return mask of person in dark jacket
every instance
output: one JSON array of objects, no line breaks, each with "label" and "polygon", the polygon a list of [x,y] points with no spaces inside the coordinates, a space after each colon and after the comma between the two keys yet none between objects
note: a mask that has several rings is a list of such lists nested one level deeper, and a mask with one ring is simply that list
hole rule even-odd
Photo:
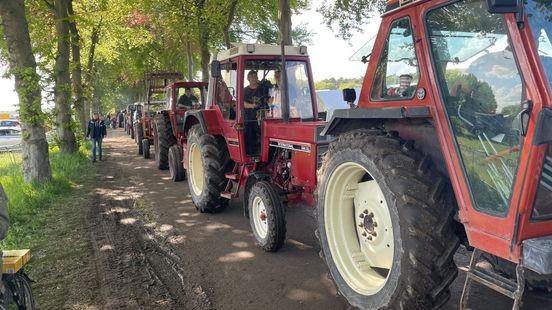
[{"label": "person in dark jacket", "polygon": [[90,138],[92,142],[92,161],[95,162],[96,160],[96,147],[98,150],[99,160],[102,161],[102,139],[106,136],[107,132],[105,123],[101,119],[100,121],[99,113],[94,113],[93,118],[88,124],[87,132],[86,134],[86,138]]}]

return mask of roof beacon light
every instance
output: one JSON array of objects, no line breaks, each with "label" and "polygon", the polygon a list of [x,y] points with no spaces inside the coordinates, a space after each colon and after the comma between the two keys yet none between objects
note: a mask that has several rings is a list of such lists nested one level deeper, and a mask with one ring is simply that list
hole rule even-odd
[{"label": "roof beacon light", "polygon": [[253,44],[247,44],[246,47],[247,52],[250,53],[254,53],[255,51],[255,45]]},{"label": "roof beacon light", "polygon": [[300,54],[305,55],[307,52],[307,46],[300,46],[299,49]]}]

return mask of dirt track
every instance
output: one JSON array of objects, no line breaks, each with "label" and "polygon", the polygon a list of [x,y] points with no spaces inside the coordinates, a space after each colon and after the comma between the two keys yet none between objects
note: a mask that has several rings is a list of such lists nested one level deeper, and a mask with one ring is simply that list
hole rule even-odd
[{"label": "dirt track", "polygon": [[[96,163],[98,170],[96,203],[89,213],[89,229],[92,248],[89,265],[92,274],[83,276],[92,279],[92,303],[100,308],[163,309],[348,309],[347,303],[336,294],[335,288],[327,276],[325,263],[318,256],[319,249],[314,236],[314,221],[311,211],[304,209],[288,209],[286,215],[288,226],[287,242],[284,248],[276,254],[269,254],[255,247],[248,222],[242,214],[241,204],[233,204],[221,214],[202,214],[197,212],[191,201],[186,182],[172,183],[167,172],[155,169],[153,160],[146,160],[138,156],[134,143],[120,128],[109,133],[104,145],[104,161]],[[511,300],[482,288],[472,288],[471,309],[511,309]],[[550,306],[552,298],[550,294],[528,292],[524,309],[544,309]],[[452,297],[444,309],[457,309],[464,277],[461,271],[452,288]],[[467,254],[461,253],[456,256],[459,267],[467,264]]]}]

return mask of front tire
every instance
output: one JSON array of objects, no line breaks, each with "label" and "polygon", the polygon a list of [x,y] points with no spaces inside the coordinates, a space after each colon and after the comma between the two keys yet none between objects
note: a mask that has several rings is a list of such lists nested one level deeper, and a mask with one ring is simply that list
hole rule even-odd
[{"label": "front tire", "polygon": [[213,212],[222,210],[228,205],[228,200],[219,195],[225,188],[227,181],[224,174],[230,171],[232,162],[225,143],[214,136],[203,132],[199,124],[194,126],[189,130],[187,145],[187,166],[186,173],[192,199],[197,209],[201,212]]},{"label": "front tire", "polygon": [[286,233],[286,224],[284,207],[280,198],[274,187],[268,181],[259,181],[254,184],[249,192],[248,202],[249,218],[251,228],[257,243],[265,252],[276,252],[284,245]]},{"label": "front tire", "polygon": [[450,296],[448,287],[457,275],[457,269],[452,258],[460,242],[453,229],[454,210],[449,200],[450,196],[449,187],[440,175],[430,169],[429,159],[411,149],[399,139],[383,132],[359,130],[343,134],[331,144],[319,173],[317,200],[319,238],[326,262],[338,289],[351,305],[363,309],[434,309],[444,304]]},{"label": "front tire", "polygon": [[170,175],[173,182],[178,182],[184,180],[185,176],[185,171],[182,164],[182,148],[176,145],[174,145],[169,148],[169,154],[168,158],[169,168]]},{"label": "front tire", "polygon": [[5,286],[5,291],[6,297],[3,301],[5,310],[14,308],[19,309],[35,310],[35,303],[30,283],[31,281],[28,277],[23,271],[23,268],[14,274],[4,275],[2,276],[7,278],[2,280]]},{"label": "front tire", "polygon": [[136,137],[135,141],[137,145],[138,155],[142,155],[143,153],[143,143],[142,145],[143,137],[143,129],[141,125],[141,124],[138,123],[135,127]]}]

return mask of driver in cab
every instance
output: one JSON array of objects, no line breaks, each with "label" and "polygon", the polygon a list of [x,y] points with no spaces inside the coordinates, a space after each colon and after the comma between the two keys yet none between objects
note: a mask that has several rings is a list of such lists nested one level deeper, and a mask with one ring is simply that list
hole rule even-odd
[{"label": "driver in cab", "polygon": [[245,140],[247,141],[246,148],[246,153],[249,155],[254,155],[256,148],[260,141],[260,129],[257,120],[257,112],[261,106],[262,91],[259,86],[259,81],[257,71],[252,70],[247,73],[247,78],[249,85],[245,87],[243,92],[244,108],[244,120],[245,126],[244,130]]},{"label": "driver in cab", "polygon": [[190,87],[186,87],[185,89],[185,93],[178,99],[177,106],[178,109],[191,109],[198,108],[199,106],[199,102],[197,98],[193,93],[191,88]]}]

